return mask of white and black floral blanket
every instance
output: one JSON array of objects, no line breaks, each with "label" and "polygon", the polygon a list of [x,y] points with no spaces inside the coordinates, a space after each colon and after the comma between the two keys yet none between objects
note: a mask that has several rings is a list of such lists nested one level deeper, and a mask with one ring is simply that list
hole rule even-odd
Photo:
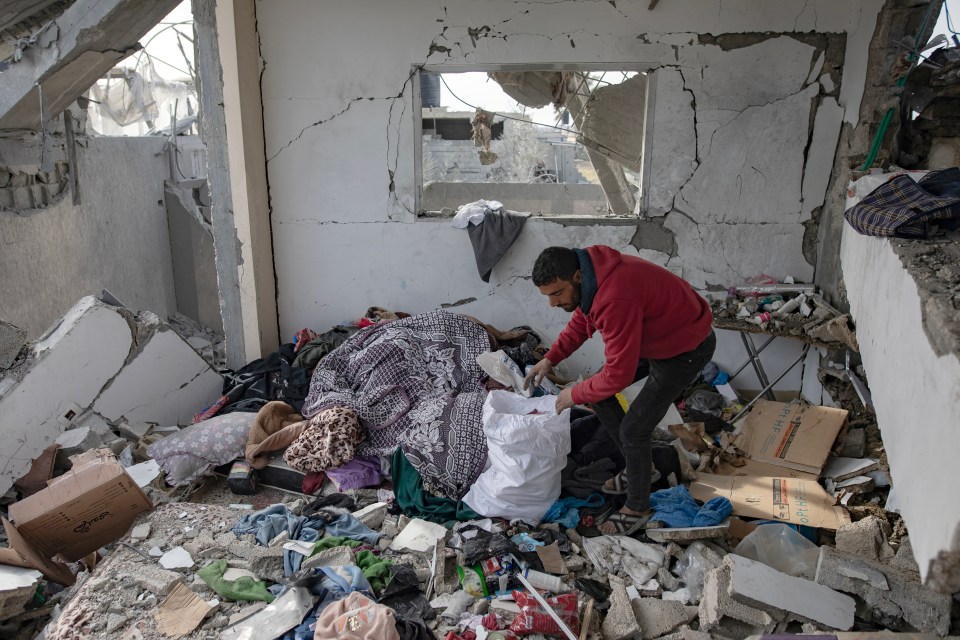
[{"label": "white and black floral blanket", "polygon": [[426,488],[437,495],[458,499],[466,493],[483,469],[487,458],[487,448],[482,426],[482,407],[486,393],[481,381],[485,375],[475,358],[492,347],[486,329],[475,322],[457,314],[439,310],[363,329],[321,360],[314,372],[302,413],[307,418],[333,406],[348,406],[357,413],[367,431],[367,439],[358,449],[358,454],[390,455],[399,445],[413,466],[420,472]]}]

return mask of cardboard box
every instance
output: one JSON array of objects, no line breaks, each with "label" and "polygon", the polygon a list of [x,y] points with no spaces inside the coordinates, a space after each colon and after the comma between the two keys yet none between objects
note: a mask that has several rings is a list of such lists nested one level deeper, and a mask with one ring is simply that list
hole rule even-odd
[{"label": "cardboard box", "polygon": [[781,403],[761,400],[746,417],[736,440],[736,446],[748,454],[754,460],[811,474],[819,475],[839,433],[846,423],[848,414],[847,410],[812,405],[802,402]]},{"label": "cardboard box", "polygon": [[816,473],[807,473],[744,457],[742,466],[737,467],[725,462],[718,464],[714,471],[717,475],[783,477],[816,481],[820,478]]},{"label": "cardboard box", "polygon": [[41,571],[50,579],[63,584],[72,584],[74,578],[62,561],[75,562],[122,537],[140,513],[154,508],[150,500],[109,450],[96,450],[73,457],[74,467],[63,475],[50,481],[45,489],[9,506],[9,514],[12,521],[3,520],[10,544],[10,549],[0,551],[0,562],[17,566],[29,566]]},{"label": "cardboard box", "polygon": [[783,521],[801,525],[834,530],[850,521],[849,513],[842,507],[836,505],[836,499],[825,491],[817,481],[795,478],[756,476],[730,476],[700,473],[697,480],[690,484],[690,493],[696,499],[705,502],[715,497],[727,497],[733,505],[733,513],[739,516]]}]

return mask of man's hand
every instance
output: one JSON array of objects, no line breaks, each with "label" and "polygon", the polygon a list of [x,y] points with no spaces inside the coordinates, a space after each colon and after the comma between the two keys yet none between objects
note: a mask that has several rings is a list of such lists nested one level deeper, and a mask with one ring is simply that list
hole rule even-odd
[{"label": "man's hand", "polygon": [[557,397],[555,404],[557,414],[560,414],[564,410],[573,407],[575,404],[572,397],[572,388],[567,387],[561,390],[560,394]]},{"label": "man's hand", "polygon": [[530,389],[532,381],[534,387],[540,386],[545,376],[553,371],[553,364],[545,358],[543,358],[531,368],[525,377],[524,382],[524,390]]}]

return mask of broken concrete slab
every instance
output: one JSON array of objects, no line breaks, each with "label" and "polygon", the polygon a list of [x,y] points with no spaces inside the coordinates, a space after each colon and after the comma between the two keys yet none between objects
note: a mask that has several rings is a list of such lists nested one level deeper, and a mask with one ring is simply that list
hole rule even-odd
[{"label": "broken concrete slab", "polygon": [[[152,313],[135,315],[128,310],[110,306],[89,295],[77,302],[58,323],[30,348],[30,362],[18,371],[19,381],[0,397],[0,413],[8,427],[5,435],[17,445],[0,450],[0,491],[5,491],[28,470],[31,461],[91,406],[102,419],[118,422],[122,418],[141,424],[164,423],[188,423],[193,414],[217,398],[222,391],[222,379],[182,340]],[[118,438],[118,443],[125,446],[127,442]]]},{"label": "broken concrete slab", "polygon": [[130,578],[137,587],[162,597],[168,594],[172,589],[175,584],[182,582],[182,576],[172,571],[167,570],[157,565],[151,564],[145,564],[135,572],[131,574]]},{"label": "broken concrete slab", "polygon": [[[820,552],[815,581],[838,591],[857,595],[866,605],[865,612],[876,622],[888,628],[898,628],[903,622],[917,630],[945,635],[949,631],[951,600],[950,595],[935,592],[908,578],[888,565],[843,553],[831,547],[823,546]],[[888,588],[884,589],[874,585],[878,583],[877,573],[885,578]]]},{"label": "broken concrete slab", "polygon": [[[4,448],[0,455],[0,492],[8,490],[15,480],[28,471],[31,460],[60,435],[62,428],[57,419],[66,412],[74,412],[70,405],[89,406],[97,396],[105,383],[121,369],[133,343],[132,334],[125,318],[114,309],[89,296],[81,300],[44,336],[31,349],[35,361],[16,386],[0,399],[0,415],[4,416],[5,438],[17,445]],[[83,375],[71,375],[67,372],[79,372]],[[54,379],[59,384],[49,384]]]},{"label": "broken concrete slab", "polygon": [[750,626],[750,632],[744,635],[769,632],[775,628],[777,621],[769,613],[737,601],[730,596],[731,570],[729,565],[724,564],[708,572],[704,578],[699,608],[700,629],[709,631],[719,626],[729,619],[733,619]]},{"label": "broken concrete slab", "polygon": [[887,540],[887,525],[878,516],[870,516],[856,522],[841,526],[837,531],[835,540],[837,552],[861,557],[874,562],[886,562],[893,558],[895,553]]},{"label": "broken concrete slab", "polygon": [[629,640],[640,636],[641,629],[627,593],[626,582],[614,574],[608,574],[609,585],[612,590],[609,600],[610,605],[605,618],[601,626],[602,640]]},{"label": "broken concrete slab", "polygon": [[731,554],[724,559],[724,564],[731,568],[730,596],[739,602],[765,609],[774,608],[798,617],[803,621],[813,621],[833,629],[848,630],[853,627],[856,604],[852,598],[804,578],[795,577],[784,574],[764,564],[744,557]]},{"label": "broken concrete slab", "polygon": [[112,0],[105,2],[97,0],[80,0],[70,6],[46,28],[34,46],[26,49],[21,59],[4,71],[4,91],[0,99],[0,128],[37,130],[42,126],[41,113],[46,117],[60,113],[122,59],[140,48],[138,41],[178,4],[178,0]]},{"label": "broken concrete slab", "polygon": [[109,420],[118,421],[123,417],[131,424],[187,425],[198,411],[217,398],[222,392],[223,379],[174,332],[162,324],[142,349],[126,365],[123,370],[106,388],[94,404],[93,409]]},{"label": "broken concrete slab", "polygon": [[12,365],[26,342],[28,332],[10,323],[0,320],[0,369],[5,369]]},{"label": "broken concrete slab", "polygon": [[648,538],[656,542],[683,542],[707,539],[718,538],[724,537],[730,528],[729,518],[725,523],[719,525],[704,527],[693,527],[671,528],[649,529],[645,532]]},{"label": "broken concrete slab", "polygon": [[99,448],[103,446],[103,439],[89,427],[80,427],[63,432],[55,441],[60,447],[57,452],[57,466],[61,468],[69,468],[70,464],[69,459],[71,457],[89,450]]},{"label": "broken concrete slab", "polygon": [[698,614],[698,607],[686,606],[682,602],[654,598],[636,598],[631,601],[634,614],[640,626],[642,637],[646,640],[651,640],[672,632],[679,627],[694,620]]},{"label": "broken concrete slab", "polygon": [[31,569],[4,565],[0,565],[0,621],[6,620],[23,612],[24,607],[33,599],[37,584],[42,577],[41,572]]},{"label": "broken concrete slab", "polygon": [[842,481],[857,476],[862,475],[877,469],[879,465],[878,461],[870,458],[859,458],[829,457],[821,474],[821,478],[828,478],[836,482]]}]

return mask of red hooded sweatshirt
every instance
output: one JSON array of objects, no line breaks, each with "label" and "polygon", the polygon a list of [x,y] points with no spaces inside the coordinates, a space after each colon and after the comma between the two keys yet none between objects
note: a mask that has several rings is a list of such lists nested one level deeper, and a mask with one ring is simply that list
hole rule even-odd
[{"label": "red hooded sweatshirt", "polygon": [[[583,300],[545,357],[552,363],[557,365],[578,349],[597,330],[604,341],[605,363],[600,372],[572,389],[572,398],[578,404],[597,402],[610,397],[632,384],[641,359],[668,359],[695,349],[712,331],[712,314],[708,303],[685,281],[666,269],[640,258],[625,255],[607,246],[594,246],[587,249],[596,279],[596,291],[591,301]],[[591,284],[581,283],[581,295],[589,291]],[[581,277],[589,276],[581,268]]]}]

